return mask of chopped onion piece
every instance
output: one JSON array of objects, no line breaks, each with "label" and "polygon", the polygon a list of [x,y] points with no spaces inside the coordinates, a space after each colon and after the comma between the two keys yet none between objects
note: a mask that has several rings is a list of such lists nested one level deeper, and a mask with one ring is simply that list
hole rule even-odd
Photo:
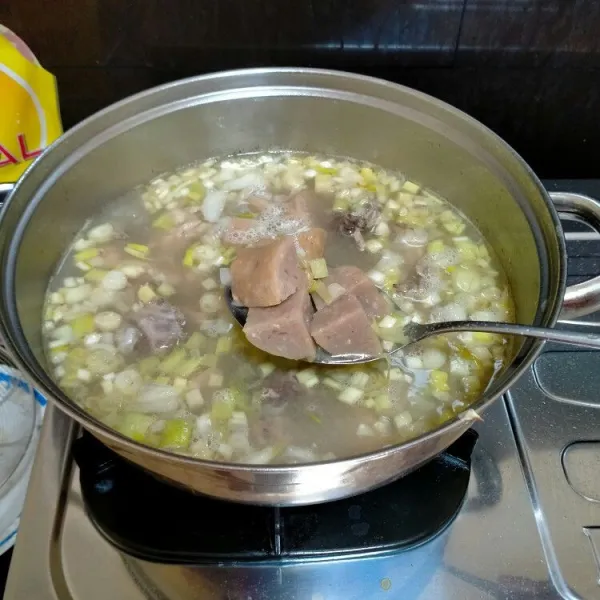
[{"label": "chopped onion piece", "polygon": [[381,319],[378,324],[379,327],[385,329],[393,328],[396,324],[397,322],[397,318],[391,315],[387,315]]},{"label": "chopped onion piece", "polygon": [[127,396],[134,396],[141,389],[143,382],[141,375],[133,368],[129,368],[117,374],[114,381],[114,384],[118,391]]},{"label": "chopped onion piece", "polygon": [[502,320],[502,316],[497,314],[492,311],[476,311],[470,315],[469,319],[475,321],[498,321]]},{"label": "chopped onion piece", "polygon": [[259,188],[264,186],[264,181],[260,174],[256,172],[250,172],[238,178],[228,181],[223,185],[223,189],[237,191],[247,188]]},{"label": "chopped onion piece", "polygon": [[413,419],[411,413],[408,411],[403,411],[394,417],[394,423],[397,429],[401,431],[407,427],[412,423]]},{"label": "chopped onion piece", "polygon": [[207,413],[201,415],[196,419],[196,423],[195,427],[196,433],[199,437],[206,437],[211,433],[212,429],[212,424],[210,415]]},{"label": "chopped onion piece", "polygon": [[352,374],[350,378],[350,384],[354,387],[362,389],[366,387],[369,382],[370,378],[369,374],[365,372],[357,372]]},{"label": "chopped onion piece", "polygon": [[89,284],[85,284],[77,287],[69,288],[65,290],[64,295],[64,299],[67,304],[74,304],[79,303],[86,299],[91,293],[92,289]]},{"label": "chopped onion piece", "polygon": [[340,401],[346,404],[353,405],[360,401],[364,395],[364,390],[357,388],[349,387],[344,389],[338,397]]},{"label": "chopped onion piece", "polygon": [[121,325],[122,319],[121,315],[113,311],[107,311],[96,314],[94,320],[95,324],[100,330],[105,331],[115,331]]},{"label": "chopped onion piece", "polygon": [[227,192],[223,191],[216,191],[212,190],[207,193],[202,206],[203,215],[206,221],[213,223],[218,222],[224,209],[227,198]]},{"label": "chopped onion piece", "polygon": [[248,464],[267,464],[274,458],[276,453],[274,447],[267,447],[261,450],[250,454],[245,457],[242,461]]},{"label": "chopped onion piece", "polygon": [[186,403],[191,411],[194,411],[203,406],[205,402],[201,392],[198,388],[194,388],[186,393],[185,398]]},{"label": "chopped onion piece", "polygon": [[421,357],[416,355],[407,355],[404,359],[406,366],[410,369],[423,369],[423,361]]},{"label": "chopped onion piece", "polygon": [[200,308],[205,312],[209,313],[213,313],[217,312],[221,306],[221,298],[218,294],[208,293],[202,296],[200,300]]},{"label": "chopped onion piece", "polygon": [[439,369],[445,364],[446,360],[446,355],[441,351],[437,349],[433,348],[429,348],[423,352],[422,357],[422,361],[424,368],[429,369]]},{"label": "chopped onion piece", "polygon": [[231,284],[231,273],[229,268],[224,268],[224,267],[219,269],[219,276],[221,285],[227,285]]},{"label": "chopped onion piece", "polygon": [[314,462],[316,458],[315,452],[308,448],[303,448],[296,446],[289,446],[285,452],[285,456],[291,460],[296,463],[304,462],[306,463],[310,462]]},{"label": "chopped onion piece", "polygon": [[375,270],[372,270],[368,272],[368,276],[376,285],[381,286],[384,284],[386,279],[385,274],[379,271]]},{"label": "chopped onion piece", "polygon": [[91,381],[92,377],[92,376],[89,370],[85,369],[78,369],[77,374],[77,378],[87,383]]},{"label": "chopped onion piece", "polygon": [[312,369],[306,369],[296,373],[296,377],[299,382],[307,388],[311,388],[315,386],[319,383],[319,379],[314,370]]},{"label": "chopped onion piece", "polygon": [[135,402],[132,403],[131,407],[140,412],[145,413],[167,413],[176,411],[180,406],[180,392],[175,387],[168,385],[151,384],[143,387]]},{"label": "chopped onion piece", "polygon": [[127,285],[127,278],[123,272],[118,270],[112,270],[107,273],[102,281],[102,285],[106,290],[111,291],[116,291],[123,290]]},{"label": "chopped onion piece", "polygon": [[374,433],[373,429],[369,426],[363,423],[360,423],[355,434],[359,437],[369,437],[374,435]]},{"label": "chopped onion piece", "polygon": [[460,290],[469,293],[473,293],[479,291],[481,284],[481,280],[478,274],[471,270],[461,269],[453,272],[454,285]]},{"label": "chopped onion piece", "polygon": [[88,238],[93,241],[102,243],[108,241],[113,238],[115,232],[113,227],[110,223],[106,223],[92,228],[88,233]]}]

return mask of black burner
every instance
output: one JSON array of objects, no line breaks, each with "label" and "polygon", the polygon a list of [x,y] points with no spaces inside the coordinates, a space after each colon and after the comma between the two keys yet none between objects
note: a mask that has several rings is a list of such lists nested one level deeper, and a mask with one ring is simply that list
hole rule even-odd
[{"label": "black burner", "polygon": [[123,552],[145,560],[166,563],[205,564],[219,562],[314,559],[389,552],[409,549],[428,541],[445,529],[457,515],[465,497],[470,475],[472,451],[479,435],[470,429],[447,450],[413,473],[375,490],[347,499],[312,506],[276,508],[229,503],[189,492],[167,484],[121,458],[87,433],[77,440],[74,451],[80,470],[81,489],[89,518],[104,537]]}]

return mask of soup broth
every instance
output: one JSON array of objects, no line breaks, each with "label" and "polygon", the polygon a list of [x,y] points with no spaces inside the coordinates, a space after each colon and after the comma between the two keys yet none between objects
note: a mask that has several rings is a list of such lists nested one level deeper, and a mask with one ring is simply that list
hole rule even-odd
[{"label": "soup broth", "polygon": [[[429,322],[466,319],[512,321],[513,308],[509,287],[496,258],[476,228],[444,199],[401,174],[366,163],[333,157],[280,153],[215,158],[157,178],[147,185],[111,203],[81,230],[48,285],[43,327],[46,352],[58,385],[76,402],[100,421],[138,442],[198,458],[250,464],[303,463],[361,454],[417,437],[469,408],[509,357],[508,338],[485,333],[463,333],[434,337],[412,346],[394,358],[352,367],[325,367],[269,354],[252,344],[228,311],[222,290],[232,279],[232,264],[245,249],[292,238],[313,302],[320,310],[334,304],[348,289],[334,276],[342,267],[360,269],[386,301],[387,312],[368,315],[370,331],[385,352],[403,341],[402,328],[408,321]],[[298,194],[302,194],[302,215],[293,212]]]}]

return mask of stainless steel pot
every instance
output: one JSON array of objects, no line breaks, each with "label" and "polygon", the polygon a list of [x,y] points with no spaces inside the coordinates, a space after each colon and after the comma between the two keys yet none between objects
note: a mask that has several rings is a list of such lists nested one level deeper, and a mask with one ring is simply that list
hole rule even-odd
[{"label": "stainless steel pot", "polygon": [[[600,284],[598,278],[565,291],[566,262],[565,247],[556,209],[533,173],[509,146],[482,125],[456,109],[421,93],[383,81],[339,72],[304,69],[254,69],[213,74],[164,85],[125,100],[98,113],[64,135],[23,176],[4,207],[0,226],[2,279],[0,313],[6,342],[16,361],[51,400],[119,454],[169,480],[210,495],[241,502],[290,505],[322,502],[361,492],[407,473],[450,445],[472,424],[460,418],[416,440],[363,456],[317,464],[293,466],[243,466],[185,458],[140,445],[115,433],[88,415],[61,392],[49,376],[41,339],[42,304],[49,279],[72,237],[104,203],[156,175],[195,160],[242,151],[290,149],[350,156],[404,171],[441,194],[469,216],[495,248],[512,285],[520,322],[552,327],[562,311],[568,318],[590,312],[598,307]],[[525,341],[516,350],[513,362],[472,408],[483,410],[517,380],[540,351],[541,342]],[[559,195],[554,198],[559,209],[582,213],[600,222],[600,206],[588,197]]]}]

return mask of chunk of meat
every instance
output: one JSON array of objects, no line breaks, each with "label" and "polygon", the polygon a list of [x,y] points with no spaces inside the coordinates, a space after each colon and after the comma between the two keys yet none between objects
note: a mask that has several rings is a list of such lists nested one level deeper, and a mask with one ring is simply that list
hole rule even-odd
[{"label": "chunk of meat", "polygon": [[231,245],[250,245],[251,240],[249,238],[246,234],[257,226],[257,220],[252,218],[248,218],[232,217],[221,237],[223,243]]},{"label": "chunk of meat", "polygon": [[280,415],[284,413],[288,405],[298,399],[302,394],[304,389],[295,376],[285,371],[276,370],[262,381],[259,389],[255,392],[260,400],[260,406],[261,414],[265,416],[271,416]]},{"label": "chunk of meat", "polygon": [[112,245],[110,246],[106,246],[99,249],[99,254],[90,261],[92,265],[108,269],[114,269],[120,267],[125,262],[127,258],[131,258],[131,256],[126,254],[123,249],[123,247],[117,247]]},{"label": "chunk of meat", "polygon": [[261,447],[266,445],[285,446],[289,445],[290,439],[289,432],[292,430],[293,424],[290,419],[284,415],[265,415],[261,414],[257,419],[252,421],[250,427],[250,439],[253,444]]},{"label": "chunk of meat", "polygon": [[321,228],[312,228],[298,234],[296,237],[298,245],[301,251],[300,254],[301,258],[305,260],[311,260],[323,257],[325,248],[326,238],[326,231]]},{"label": "chunk of meat", "polygon": [[[353,295],[360,301],[368,318],[380,318],[389,313],[390,308],[385,298],[365,273],[357,267],[353,266],[342,266],[330,270],[329,276],[322,280],[328,286],[335,283],[342,287],[346,292]],[[318,297],[315,297],[315,305],[318,311],[325,306],[325,302]]]},{"label": "chunk of meat", "polygon": [[315,313],[311,325],[310,332],[317,344],[332,355],[353,354],[378,355],[382,350],[380,341],[373,330],[370,322],[361,303],[354,295],[346,293]]},{"label": "chunk of meat", "polygon": [[309,206],[316,201],[316,196],[314,192],[308,189],[304,189],[292,195],[285,204],[286,213],[289,217],[304,220],[308,226],[311,222],[311,214]]},{"label": "chunk of meat", "polygon": [[315,357],[316,348],[309,331],[310,321],[314,311],[307,290],[302,288],[279,305],[266,308],[250,308],[243,331],[251,344],[270,354],[293,360],[307,359],[312,361]]},{"label": "chunk of meat", "polygon": [[247,198],[246,202],[253,212],[259,213],[263,212],[269,205],[270,203],[268,199],[260,196],[252,195]]},{"label": "chunk of meat", "polygon": [[207,231],[210,226],[195,217],[188,217],[188,220],[159,236],[151,246],[159,255],[163,253],[171,255],[178,254],[182,254],[194,239],[197,239]]},{"label": "chunk of meat", "polygon": [[414,279],[418,275],[423,274],[418,272],[421,266],[425,268],[424,260],[426,253],[426,247],[403,246],[405,247],[402,249],[403,263],[401,270],[401,278],[400,283]]},{"label": "chunk of meat", "polygon": [[305,275],[300,268],[293,238],[289,237],[283,237],[267,244],[252,248],[241,248],[231,266],[232,292],[234,297],[241,304],[248,307],[266,307],[278,305],[288,298],[298,290],[300,283],[306,280]]},{"label": "chunk of meat", "polygon": [[185,319],[178,309],[165,300],[159,300],[147,304],[138,311],[131,313],[131,321],[133,321],[141,332],[153,352],[157,352],[169,350],[179,342],[184,336]]}]

